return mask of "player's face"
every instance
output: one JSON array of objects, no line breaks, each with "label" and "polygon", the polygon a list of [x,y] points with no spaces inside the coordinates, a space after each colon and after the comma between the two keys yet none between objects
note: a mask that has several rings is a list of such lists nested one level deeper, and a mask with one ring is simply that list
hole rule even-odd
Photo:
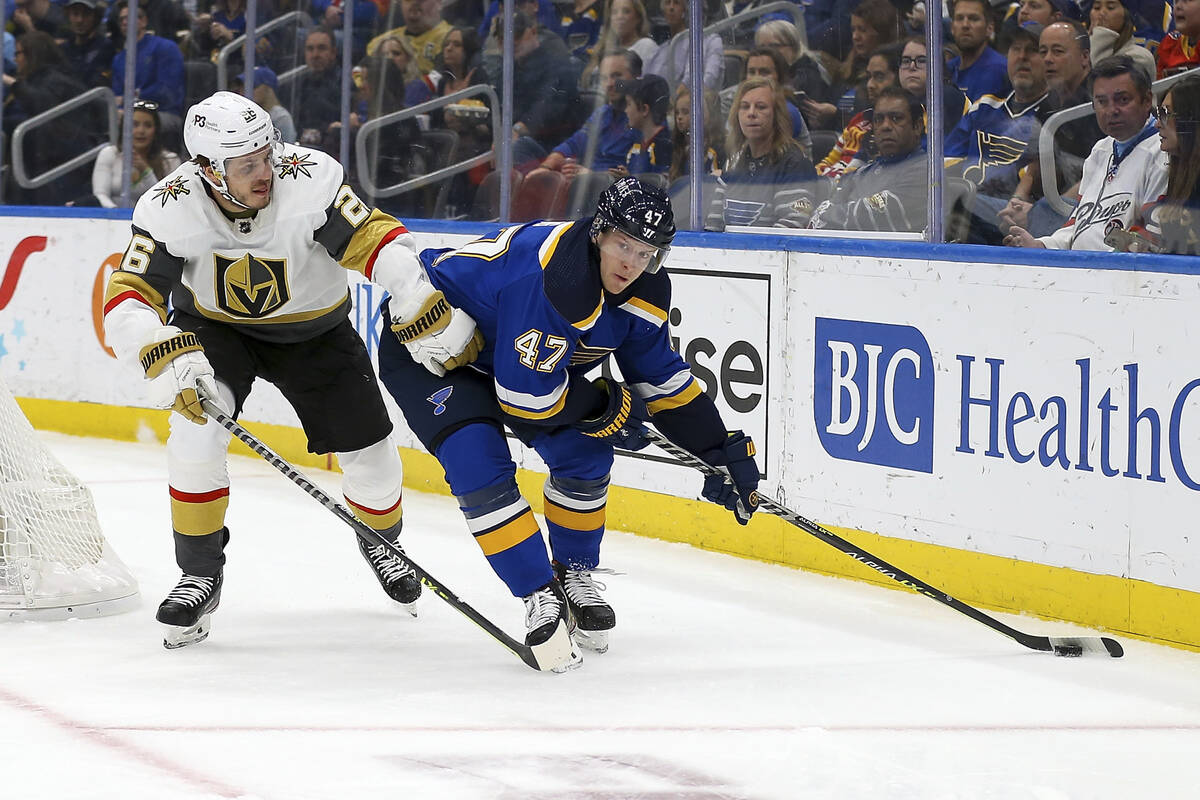
[{"label": "player's face", "polygon": [[642,274],[658,253],[658,249],[637,240],[618,230],[613,229],[605,232],[598,240],[601,257],[600,270],[603,288],[610,293],[617,294],[623,291]]},{"label": "player's face", "polygon": [[257,210],[264,208],[269,204],[273,185],[272,148],[268,146],[253,153],[229,160],[226,165],[226,181],[230,194],[246,207]]}]

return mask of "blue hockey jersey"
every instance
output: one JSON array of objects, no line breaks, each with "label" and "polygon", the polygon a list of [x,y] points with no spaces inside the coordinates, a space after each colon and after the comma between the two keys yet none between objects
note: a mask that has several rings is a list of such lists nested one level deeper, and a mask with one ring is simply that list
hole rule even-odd
[{"label": "blue hockey jersey", "polygon": [[1019,182],[1018,168],[1023,163],[1022,158],[1035,134],[1036,112],[1046,96],[1020,110],[1016,110],[1014,95],[1010,94],[1004,98],[986,94],[975,103],[945,140],[944,151],[948,166],[960,164],[962,177],[976,184],[982,193],[997,196],[1008,196]]},{"label": "blue hockey jersey", "polygon": [[598,251],[589,242],[590,218],[573,222],[542,222],[506,227],[455,250],[424,250],[420,256],[432,283],[444,293],[450,303],[472,315],[485,339],[485,346],[472,366],[491,375],[502,411],[523,422],[541,425],[567,425],[594,412],[600,393],[583,375],[612,353],[625,381],[642,398],[664,432],[695,453],[718,445],[726,434],[715,406],[691,373],[689,366],[672,348],[667,320],[670,303],[670,284],[667,270],[643,274],[618,296],[606,293],[601,283]]}]

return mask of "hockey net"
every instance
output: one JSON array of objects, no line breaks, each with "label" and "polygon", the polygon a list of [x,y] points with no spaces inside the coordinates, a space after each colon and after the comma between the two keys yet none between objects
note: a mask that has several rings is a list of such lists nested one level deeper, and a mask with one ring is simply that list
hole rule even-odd
[{"label": "hockey net", "polygon": [[69,618],[119,613],[137,604],[137,583],[103,537],[90,491],[68,472],[41,442],[4,382],[0,377],[0,620]]}]

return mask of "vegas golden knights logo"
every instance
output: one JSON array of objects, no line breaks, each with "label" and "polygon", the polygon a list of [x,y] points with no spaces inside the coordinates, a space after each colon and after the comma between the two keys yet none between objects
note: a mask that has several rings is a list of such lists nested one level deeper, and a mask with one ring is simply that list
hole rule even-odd
[{"label": "vegas golden knights logo", "polygon": [[216,276],[216,301],[219,308],[232,316],[243,318],[259,318],[267,316],[288,302],[290,298],[287,282],[287,259],[262,259],[248,253],[239,259],[232,259],[214,253]]}]

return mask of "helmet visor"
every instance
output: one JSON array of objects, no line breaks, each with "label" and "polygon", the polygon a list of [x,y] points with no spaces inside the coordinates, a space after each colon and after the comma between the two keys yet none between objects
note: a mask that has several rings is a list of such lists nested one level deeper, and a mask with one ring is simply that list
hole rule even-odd
[{"label": "helmet visor", "polygon": [[619,229],[613,228],[601,238],[599,249],[611,257],[635,267],[640,267],[646,272],[655,273],[659,270],[666,255],[670,248],[660,248],[636,238]]}]

